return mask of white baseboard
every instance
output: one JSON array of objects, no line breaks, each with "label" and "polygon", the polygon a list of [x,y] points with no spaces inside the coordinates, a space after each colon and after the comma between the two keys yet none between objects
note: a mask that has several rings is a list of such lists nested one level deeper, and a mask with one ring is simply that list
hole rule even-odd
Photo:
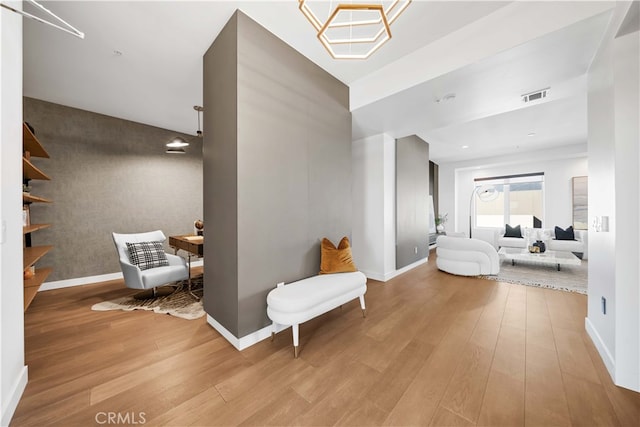
[{"label": "white baseboard", "polygon": [[367,278],[378,281],[382,281],[383,282],[387,280],[385,280],[385,276],[383,273],[373,272],[361,269],[360,270]]},{"label": "white baseboard", "polygon": [[374,272],[363,270],[359,270],[368,278],[374,280],[385,282],[395,277],[421,265],[427,262],[429,258],[424,258],[404,267],[399,270],[383,273]]},{"label": "white baseboard", "polygon": [[43,283],[39,290],[39,292],[57,289],[79,286],[92,284],[107,281],[121,279],[123,278],[123,274],[120,272],[116,273],[112,273],[100,275],[55,281],[47,282]]},{"label": "white baseboard", "polygon": [[588,317],[585,320],[585,328],[588,334],[595,346],[609,373],[615,384],[615,361],[606,345],[593,325]]},{"label": "white baseboard", "polygon": [[400,275],[413,269],[427,262],[428,262],[428,258],[424,258],[406,266],[398,270],[385,274],[385,282]]},{"label": "white baseboard", "polygon": [[14,414],[18,404],[22,396],[28,381],[28,367],[24,366],[14,386],[10,392],[5,406],[2,409],[2,418],[0,421],[0,426],[8,426]]},{"label": "white baseboard", "polygon": [[[38,292],[58,289],[93,284],[113,280],[123,279],[123,275],[120,271],[116,273],[112,273],[100,275],[54,281],[43,283]],[[191,267],[203,266],[203,260],[201,259],[196,261],[191,261]]]},{"label": "white baseboard", "polygon": [[[241,351],[261,341],[270,337],[273,329],[271,325],[265,327],[246,336],[239,338],[236,337],[212,317],[207,313],[207,323],[217,331],[238,350]],[[289,327],[289,326],[278,325],[276,332],[279,332]]]}]

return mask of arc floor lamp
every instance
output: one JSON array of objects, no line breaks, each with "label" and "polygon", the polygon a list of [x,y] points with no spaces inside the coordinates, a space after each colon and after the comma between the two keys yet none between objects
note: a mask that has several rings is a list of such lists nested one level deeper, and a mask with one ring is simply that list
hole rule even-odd
[{"label": "arc floor lamp", "polygon": [[492,185],[484,185],[475,187],[471,194],[469,206],[469,237],[472,238],[472,210],[473,202],[476,195],[480,201],[489,202],[494,200],[498,198],[499,193],[496,187]]}]

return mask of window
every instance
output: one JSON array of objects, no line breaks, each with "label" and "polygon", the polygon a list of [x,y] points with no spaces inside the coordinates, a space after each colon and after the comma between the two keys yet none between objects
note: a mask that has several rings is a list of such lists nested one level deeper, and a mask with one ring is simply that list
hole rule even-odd
[{"label": "window", "polygon": [[[476,179],[472,200],[474,208],[475,227],[502,227],[506,224],[513,226],[519,225],[523,227],[542,228],[544,200],[544,174],[539,172],[534,174],[518,175],[488,178]],[[483,190],[487,188],[494,188],[498,197],[482,198]]]}]

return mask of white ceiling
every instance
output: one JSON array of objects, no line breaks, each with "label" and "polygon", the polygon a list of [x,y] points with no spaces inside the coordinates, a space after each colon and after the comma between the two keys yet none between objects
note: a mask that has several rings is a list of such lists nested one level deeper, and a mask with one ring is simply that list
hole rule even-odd
[{"label": "white ceiling", "polygon": [[[439,163],[464,160],[471,158],[488,157],[507,152],[517,146],[520,151],[583,143],[586,149],[587,130],[586,91],[586,73],[609,20],[609,14],[605,13],[593,17],[423,83],[353,111],[354,137],[359,138],[384,132],[396,138],[415,133],[430,144],[430,158]],[[545,100],[524,103],[520,95],[551,87]],[[456,94],[455,99],[444,102],[436,102],[446,94]]]},{"label": "white ceiling", "polygon": [[[392,27],[393,38],[367,61],[338,61],[331,59],[317,39],[310,24],[299,11],[297,0],[264,1],[177,1],[99,2],[95,1],[43,2],[47,7],[86,34],[84,41],[28,19],[24,19],[24,95],[31,97],[182,132],[193,134],[198,126],[193,105],[202,105],[202,57],[237,7],[277,36],[346,84],[351,84],[409,59],[415,53],[434,43],[446,46],[447,41],[467,27],[512,6],[506,1],[414,1]],[[536,148],[584,141],[586,133],[586,114],[584,74],[609,17],[601,15],[451,72],[365,106],[354,111],[354,136],[360,137],[384,131],[394,136],[417,134],[430,143],[431,157],[438,161],[450,161],[473,157],[519,143],[522,132],[536,131]],[[552,98],[541,105],[523,109],[517,98],[521,93],[552,85]],[[436,104],[432,101],[448,92],[457,93],[454,102]],[[567,121],[574,126],[562,122],[558,115],[568,111]],[[471,145],[465,152],[455,154],[459,145]],[[460,46],[452,41],[450,48],[454,52]],[[538,126],[530,131],[533,118]],[[26,3],[25,10],[33,12]]]}]

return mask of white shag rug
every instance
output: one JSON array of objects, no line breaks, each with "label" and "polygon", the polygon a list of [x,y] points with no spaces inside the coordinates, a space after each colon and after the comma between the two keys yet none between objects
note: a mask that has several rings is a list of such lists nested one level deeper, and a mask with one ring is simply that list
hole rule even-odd
[{"label": "white shag rug", "polygon": [[500,271],[498,275],[484,276],[480,276],[486,279],[530,286],[534,286],[584,294],[587,294],[588,282],[588,261],[583,260],[580,266],[562,266],[559,272],[556,266],[549,266],[528,264],[521,262],[512,267],[510,260],[501,260]]}]

